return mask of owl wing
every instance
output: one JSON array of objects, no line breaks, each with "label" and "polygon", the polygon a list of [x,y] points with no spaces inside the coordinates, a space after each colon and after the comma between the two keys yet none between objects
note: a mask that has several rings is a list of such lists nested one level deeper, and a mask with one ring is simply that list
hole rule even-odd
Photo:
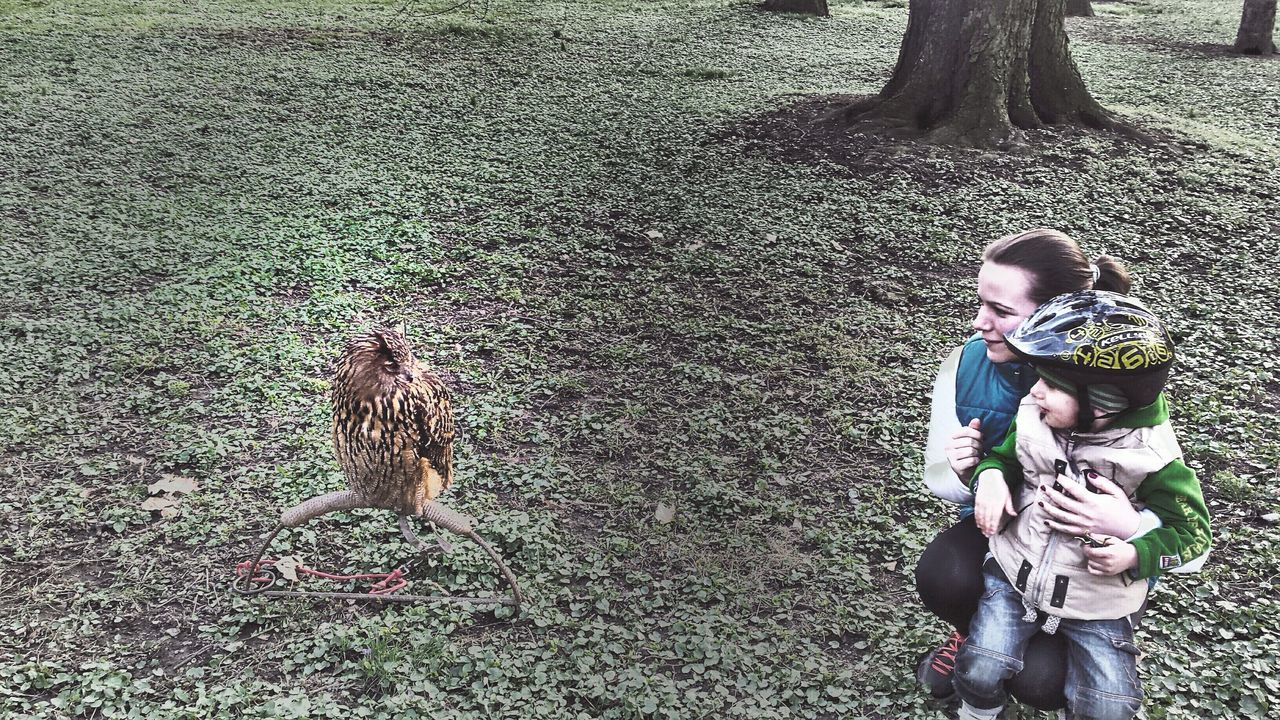
[{"label": "owl wing", "polygon": [[452,481],[453,443],[455,431],[453,413],[448,389],[433,375],[423,371],[414,385],[414,418],[417,440],[415,449],[419,464],[420,480],[423,484],[427,500],[432,500],[442,491],[450,486]]}]

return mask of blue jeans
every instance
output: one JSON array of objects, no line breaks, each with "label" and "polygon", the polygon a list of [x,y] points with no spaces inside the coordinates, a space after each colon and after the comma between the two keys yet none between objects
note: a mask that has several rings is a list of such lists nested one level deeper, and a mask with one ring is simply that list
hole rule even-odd
[{"label": "blue jeans", "polygon": [[[1142,703],[1142,691],[1137,677],[1136,660],[1138,652],[1129,619],[1114,620],[1061,620],[1058,630],[1067,640],[1068,658],[1065,693],[1069,718],[1095,720],[1132,720]],[[991,709],[1003,706],[1006,700],[1004,681],[1023,669],[1022,657],[1028,642],[1039,628],[1039,624],[1022,620],[1025,612],[1021,597],[992,560],[984,571],[984,593],[971,626],[971,632],[957,659],[953,684],[960,698],[974,708]]]}]

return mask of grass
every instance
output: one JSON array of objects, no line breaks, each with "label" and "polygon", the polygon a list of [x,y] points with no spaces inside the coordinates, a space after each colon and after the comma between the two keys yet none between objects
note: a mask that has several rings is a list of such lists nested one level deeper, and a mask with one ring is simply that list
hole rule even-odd
[{"label": "grass", "polygon": [[[915,600],[911,571],[922,547],[953,515],[918,482],[928,391],[937,362],[966,332],[980,247],[1011,229],[1050,224],[1131,263],[1142,295],[1177,329],[1180,359],[1171,391],[1183,449],[1205,484],[1218,535],[1211,563],[1200,575],[1162,580],[1141,633],[1147,718],[1264,717],[1278,708],[1277,528],[1258,519],[1276,508],[1280,249],[1276,231],[1280,64],[1204,51],[1232,40],[1234,9],[1204,0],[1125,3],[1128,13],[1070,22],[1080,70],[1104,105],[1202,146],[1178,155],[1075,134],[1025,157],[937,152],[907,166],[788,162],[788,152],[741,139],[740,128],[808,93],[873,93],[891,70],[907,11],[893,3],[834,3],[831,20],[770,16],[727,2],[475,3],[436,15],[453,4],[82,2],[0,4],[0,155],[0,477],[0,648],[0,708],[7,717],[936,717],[911,680],[913,660],[945,631]],[[225,591],[231,568],[286,505],[342,485],[327,443],[326,366],[353,328],[403,319],[420,354],[451,380],[463,433],[451,506],[479,517],[533,600],[522,620],[449,607],[388,608],[244,600]],[[272,550],[332,569],[389,569],[410,555],[385,512],[338,514],[285,535]],[[414,571],[458,593],[493,588],[492,572],[477,548],[462,546]],[[167,474],[198,482],[171,519],[140,509],[149,485]],[[654,519],[659,502],[676,510],[669,525]]]}]

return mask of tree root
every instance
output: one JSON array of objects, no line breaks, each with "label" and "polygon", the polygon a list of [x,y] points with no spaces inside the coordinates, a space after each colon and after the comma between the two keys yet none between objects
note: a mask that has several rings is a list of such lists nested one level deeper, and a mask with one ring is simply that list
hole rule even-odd
[{"label": "tree root", "polygon": [[878,95],[864,97],[830,111],[818,120],[821,124],[845,128],[850,131],[883,136],[896,140],[917,140],[929,144],[980,149],[1019,150],[1032,144],[1028,133],[1052,128],[1075,127],[1110,133],[1146,146],[1163,144],[1158,138],[1104,111],[1082,110],[1051,121],[1033,113],[1010,119],[1009,123],[989,127],[976,122],[967,122],[954,116],[945,117],[924,127],[918,120],[931,108],[917,108],[913,113],[906,103],[896,98],[884,98]]}]

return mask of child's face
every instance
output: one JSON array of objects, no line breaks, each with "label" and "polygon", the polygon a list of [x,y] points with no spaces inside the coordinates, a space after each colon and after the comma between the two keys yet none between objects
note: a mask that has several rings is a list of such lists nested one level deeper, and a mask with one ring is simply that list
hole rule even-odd
[{"label": "child's face", "polygon": [[1049,427],[1056,429],[1071,429],[1076,425],[1078,418],[1079,405],[1076,397],[1072,394],[1048,384],[1041,378],[1031,389],[1030,393],[1040,410],[1041,418]]}]

